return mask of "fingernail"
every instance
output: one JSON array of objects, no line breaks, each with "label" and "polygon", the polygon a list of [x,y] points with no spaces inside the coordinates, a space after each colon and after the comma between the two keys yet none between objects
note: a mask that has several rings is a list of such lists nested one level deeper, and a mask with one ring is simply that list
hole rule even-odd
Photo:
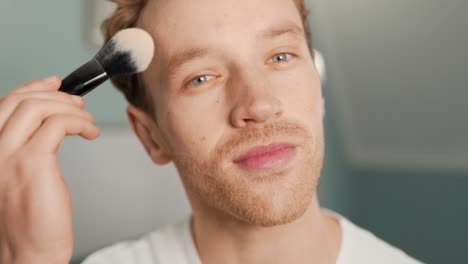
[{"label": "fingernail", "polygon": [[43,80],[47,83],[50,84],[50,83],[54,83],[57,79],[57,77],[55,76],[51,76]]}]

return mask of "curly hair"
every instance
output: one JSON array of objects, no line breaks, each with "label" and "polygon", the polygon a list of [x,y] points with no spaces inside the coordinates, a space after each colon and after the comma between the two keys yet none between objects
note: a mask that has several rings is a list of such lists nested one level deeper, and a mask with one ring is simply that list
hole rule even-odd
[{"label": "curly hair", "polygon": [[[112,15],[103,22],[102,29],[104,35],[105,43],[109,41],[117,32],[126,28],[135,27],[140,16],[148,1],[149,0],[109,0],[117,5],[116,9]],[[112,78],[112,82],[117,89],[122,92],[129,103],[141,109],[151,115],[154,113],[154,107],[152,102],[147,98],[151,98],[151,95],[148,90],[144,88],[140,79],[136,73],[132,75],[123,75]],[[308,46],[312,56],[313,54],[311,34],[308,21],[308,11],[304,2],[304,0],[293,0],[295,3],[301,17]]]}]

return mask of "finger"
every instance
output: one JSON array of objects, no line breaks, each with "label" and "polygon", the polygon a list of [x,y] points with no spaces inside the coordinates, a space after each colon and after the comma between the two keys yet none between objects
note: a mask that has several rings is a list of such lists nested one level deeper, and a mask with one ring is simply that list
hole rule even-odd
[{"label": "finger", "polygon": [[56,76],[52,76],[44,79],[35,80],[25,84],[14,90],[12,91],[14,92],[18,92],[45,91],[49,91],[58,90],[60,86],[61,82],[61,80]]},{"label": "finger", "polygon": [[42,125],[26,145],[28,149],[36,150],[41,152],[56,153],[64,137],[68,135],[79,135],[84,138],[90,140],[97,138],[100,134],[100,130],[91,121],[74,115],[58,114],[49,117]]},{"label": "finger", "polygon": [[45,99],[60,102],[68,103],[76,105],[83,109],[84,105],[84,99],[79,96],[71,95],[61,92],[52,91],[46,92],[29,92],[13,93],[8,95],[0,101],[0,131],[8,118],[13,112],[18,105],[23,101],[27,99]]},{"label": "finger", "polygon": [[47,100],[25,100],[19,105],[11,116],[6,122],[3,129],[0,132],[0,146],[2,146],[2,151],[9,153],[17,149],[27,141],[48,117],[57,114],[65,114],[74,115],[93,122],[93,117],[90,113],[86,112],[79,108],[70,104]]}]

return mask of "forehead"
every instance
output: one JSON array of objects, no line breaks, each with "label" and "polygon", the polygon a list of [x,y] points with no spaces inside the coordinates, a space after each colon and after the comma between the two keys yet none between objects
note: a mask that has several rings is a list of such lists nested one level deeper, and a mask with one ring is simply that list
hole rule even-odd
[{"label": "forehead", "polygon": [[140,24],[153,35],[158,47],[163,48],[166,55],[181,49],[191,48],[195,46],[204,47],[220,44],[225,46],[234,45],[239,45],[263,30],[276,23],[287,22],[293,22],[302,28],[302,23],[299,13],[293,0],[149,0],[140,20]]}]

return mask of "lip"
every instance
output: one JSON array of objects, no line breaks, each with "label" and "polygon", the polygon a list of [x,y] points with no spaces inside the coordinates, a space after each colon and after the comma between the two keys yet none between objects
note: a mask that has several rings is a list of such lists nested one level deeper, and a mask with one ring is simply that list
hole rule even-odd
[{"label": "lip", "polygon": [[288,143],[274,143],[264,146],[258,146],[251,149],[234,160],[234,162],[242,168],[248,170],[254,170],[277,169],[283,167],[289,162],[294,155],[296,146],[292,144]]}]

